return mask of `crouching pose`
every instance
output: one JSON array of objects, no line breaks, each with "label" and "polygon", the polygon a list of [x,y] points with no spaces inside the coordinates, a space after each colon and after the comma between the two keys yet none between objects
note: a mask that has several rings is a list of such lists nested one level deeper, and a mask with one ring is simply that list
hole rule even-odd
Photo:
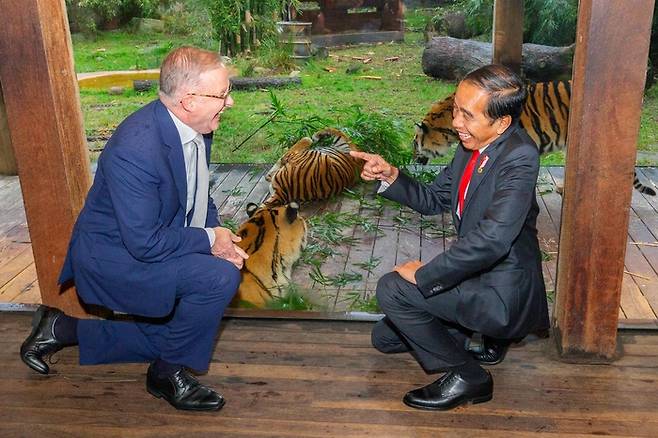
[{"label": "crouching pose", "polygon": [[216,207],[209,196],[208,165],[212,132],[217,129],[222,112],[233,105],[227,71],[216,53],[183,46],[171,52],[163,62],[160,75],[160,98],[135,112],[119,125],[100,156],[94,182],[74,228],[60,282],[74,281],[80,298],[85,304],[98,305],[131,316],[123,320],[75,319],[56,309],[42,306],[35,316],[32,332],[21,347],[21,358],[31,368],[42,375],[52,372],[44,359],[65,347],[79,344],[81,365],[127,362],[149,362],[145,389],[156,397],[165,399],[176,408],[190,410],[219,410],[224,404],[224,397],[195,379],[189,370],[204,371],[208,369],[219,324],[225,308],[236,293],[240,280],[239,270],[247,256],[236,244],[240,239],[220,224]]},{"label": "crouching pose", "polygon": [[[493,393],[493,377],[480,364],[492,365],[501,361],[511,340],[523,337],[532,331],[548,328],[547,306],[536,227],[538,211],[535,188],[539,167],[539,155],[536,146],[518,123],[525,95],[525,87],[518,77],[506,67],[490,65],[471,72],[459,84],[454,99],[453,126],[460,139],[460,145],[451,163],[428,185],[415,181],[376,155],[356,152],[350,154],[365,160],[361,178],[381,181],[379,192],[385,197],[405,204],[425,215],[433,215],[445,211],[450,211],[459,237],[450,248],[426,263],[415,260],[401,264],[379,280],[376,291],[379,304],[386,316],[374,326],[372,336],[373,346],[385,353],[410,351],[427,372],[444,371],[439,380],[409,392],[403,398],[404,403],[415,408],[445,410],[466,403],[477,403],[491,400]],[[477,352],[466,350],[467,341],[472,332],[483,333],[483,349]]]}]

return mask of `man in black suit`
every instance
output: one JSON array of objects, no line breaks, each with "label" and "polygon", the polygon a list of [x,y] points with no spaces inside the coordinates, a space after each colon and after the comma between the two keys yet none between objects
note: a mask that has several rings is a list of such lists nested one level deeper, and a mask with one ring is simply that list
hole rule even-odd
[{"label": "man in black suit", "polygon": [[[452,212],[458,238],[449,249],[426,263],[416,260],[403,263],[379,280],[376,291],[379,304],[386,316],[374,326],[372,336],[373,346],[385,353],[410,351],[427,372],[444,371],[445,375],[429,385],[408,392],[402,401],[415,408],[439,410],[451,409],[462,404],[486,402],[493,397],[493,381],[490,373],[481,367],[482,363],[492,365],[501,361],[511,340],[521,338],[533,331],[548,328],[549,323],[536,226],[538,211],[535,188],[539,167],[538,149],[518,123],[525,96],[525,87],[519,77],[504,66],[489,65],[469,73],[459,84],[454,98],[453,126],[460,138],[460,144],[452,161],[430,185],[423,184],[404,174],[377,155],[353,152],[353,156],[364,159],[362,179],[382,181],[379,190],[382,196],[402,203],[425,215],[434,215],[446,210]],[[474,331],[483,334],[483,350],[476,352],[467,350],[468,339]]]}]

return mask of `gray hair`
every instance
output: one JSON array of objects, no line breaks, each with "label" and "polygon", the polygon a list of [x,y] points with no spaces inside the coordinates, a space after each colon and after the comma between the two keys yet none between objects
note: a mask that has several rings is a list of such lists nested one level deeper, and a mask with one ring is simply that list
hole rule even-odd
[{"label": "gray hair", "polygon": [[170,52],[162,63],[160,70],[160,94],[172,98],[185,86],[195,86],[199,81],[201,74],[207,71],[225,67],[219,54],[216,52],[211,51],[189,46],[182,46]]}]

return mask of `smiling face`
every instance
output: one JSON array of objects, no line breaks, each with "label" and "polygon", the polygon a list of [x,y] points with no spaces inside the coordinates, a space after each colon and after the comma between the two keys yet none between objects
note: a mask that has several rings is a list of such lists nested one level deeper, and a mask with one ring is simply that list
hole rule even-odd
[{"label": "smiling face", "polygon": [[453,127],[458,134],[460,140],[465,148],[471,150],[477,150],[489,144],[498,138],[507,128],[511,123],[511,116],[505,116],[498,119],[492,120],[486,115],[486,109],[489,98],[489,94],[484,90],[469,82],[461,82],[458,87],[455,95],[453,109]]},{"label": "smiling face", "polygon": [[229,93],[229,75],[226,68],[218,68],[206,71],[200,74],[198,83],[193,86],[189,86],[183,95],[180,101],[184,116],[180,119],[196,131],[203,134],[210,133],[218,128],[221,115],[225,110],[233,106],[234,101]]}]

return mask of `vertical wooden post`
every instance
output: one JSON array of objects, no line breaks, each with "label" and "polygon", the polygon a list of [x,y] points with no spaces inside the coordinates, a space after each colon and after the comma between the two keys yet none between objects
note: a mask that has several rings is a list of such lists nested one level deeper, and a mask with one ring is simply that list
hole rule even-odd
[{"label": "vertical wooden post", "polygon": [[84,133],[75,72],[73,68],[73,55],[64,0],[0,0],[0,23],[3,33],[0,43],[0,73],[12,143],[14,148],[39,283],[43,302],[57,307],[70,314],[79,315],[84,314],[73,288],[62,292],[56,282],[64,259],[73,224],[81,208],[90,185],[89,159]]},{"label": "vertical wooden post", "polygon": [[518,73],[521,73],[523,34],[524,12],[524,4],[523,0],[495,0],[494,5],[493,36],[493,50],[492,63],[506,65]]},{"label": "vertical wooden post", "polygon": [[562,358],[609,361],[615,357],[617,327],[626,244],[633,175],[649,41],[649,34],[654,0],[628,0],[623,2],[592,0],[580,0],[574,64],[565,179],[560,237],[554,331]]},{"label": "vertical wooden post", "polygon": [[17,175],[17,169],[13,150],[11,144],[11,139],[9,134],[9,130],[7,122],[7,118],[2,91],[1,83],[0,86],[0,175]]}]

